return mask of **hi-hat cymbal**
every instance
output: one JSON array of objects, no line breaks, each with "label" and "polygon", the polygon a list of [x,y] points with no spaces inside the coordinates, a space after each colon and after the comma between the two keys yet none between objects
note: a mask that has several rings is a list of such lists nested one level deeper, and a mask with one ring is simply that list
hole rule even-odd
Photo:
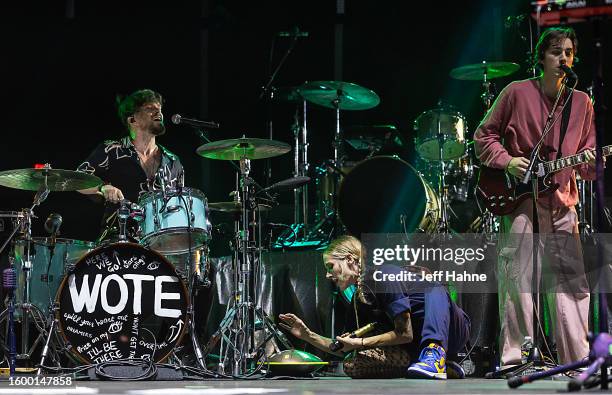
[{"label": "hi-hat cymbal", "polygon": [[371,90],[353,83],[338,81],[314,81],[306,83],[299,88],[299,94],[305,99],[315,104],[334,109],[337,107],[341,110],[363,110],[372,108],[376,106],[380,103],[380,99],[376,93]]},{"label": "hi-hat cymbal", "polygon": [[279,141],[267,139],[249,138],[244,138],[221,140],[205,144],[196,149],[198,155],[211,159],[227,160],[254,159],[263,159],[277,156],[290,152],[291,148],[288,144]]},{"label": "hi-hat cymbal", "polygon": [[[241,202],[231,201],[226,202],[217,202],[209,203],[208,207],[210,211],[214,211],[232,213],[238,213],[242,211],[242,206]],[[256,209],[262,211],[268,211],[272,208],[270,206],[263,204],[258,204]]]},{"label": "hi-hat cymbal", "polygon": [[520,67],[518,64],[510,62],[489,62],[483,61],[482,63],[466,65],[455,68],[450,72],[450,77],[461,80],[483,80],[485,73],[488,80],[507,76],[517,71]]},{"label": "hi-hat cymbal", "polygon": [[23,169],[9,170],[0,172],[0,185],[11,188],[25,190],[36,191],[46,184],[49,191],[72,191],[92,188],[100,185],[104,182],[96,176],[86,173],[77,171],[56,169],[44,168],[37,169],[33,168],[27,168]]}]

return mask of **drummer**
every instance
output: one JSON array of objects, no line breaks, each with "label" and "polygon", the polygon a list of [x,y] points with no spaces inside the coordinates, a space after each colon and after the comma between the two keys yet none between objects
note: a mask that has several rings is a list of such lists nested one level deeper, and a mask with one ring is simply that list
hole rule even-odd
[{"label": "drummer", "polygon": [[101,240],[117,238],[118,228],[115,213],[121,200],[126,199],[132,202],[137,202],[140,196],[146,192],[163,189],[171,189],[184,186],[184,171],[178,157],[156,142],[156,137],[163,135],[165,131],[162,109],[163,99],[160,94],[149,89],[137,90],[126,97],[117,96],[118,115],[128,134],[119,140],[108,140],[99,145],[76,170],[99,176],[105,182],[100,187],[80,190],[82,194],[102,196],[105,201],[105,210],[102,222]]}]

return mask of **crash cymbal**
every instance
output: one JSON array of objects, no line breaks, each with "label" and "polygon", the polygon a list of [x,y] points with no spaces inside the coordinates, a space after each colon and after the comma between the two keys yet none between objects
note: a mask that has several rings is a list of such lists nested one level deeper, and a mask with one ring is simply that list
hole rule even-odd
[{"label": "crash cymbal", "polygon": [[198,155],[211,159],[228,160],[239,160],[243,158],[248,159],[263,159],[277,156],[290,152],[291,148],[288,144],[279,141],[267,139],[249,138],[244,137],[237,139],[230,139],[217,141],[205,144],[196,149]]},{"label": "crash cymbal", "polygon": [[306,83],[299,88],[299,92],[302,97],[310,102],[329,108],[336,109],[336,104],[340,110],[364,110],[372,108],[376,106],[380,103],[380,99],[376,93],[371,90],[353,83],[338,81],[315,81]]},{"label": "crash cymbal", "polygon": [[510,62],[489,62],[483,61],[482,63],[466,65],[455,68],[450,72],[450,77],[461,80],[483,80],[485,72],[488,80],[507,76],[517,71],[520,67],[518,64]]},{"label": "crash cymbal", "polygon": [[[226,202],[218,202],[208,203],[208,207],[210,211],[214,211],[232,213],[238,213],[242,211],[242,206],[241,202],[231,201]],[[257,209],[261,211],[268,211],[272,208],[270,206],[263,204],[258,204]]]},{"label": "crash cymbal", "polygon": [[37,191],[46,183],[47,187],[50,191],[72,191],[91,188],[101,185],[104,182],[96,176],[87,173],[69,170],[45,168],[37,169],[33,168],[10,170],[0,172],[0,185],[11,188],[24,190]]}]

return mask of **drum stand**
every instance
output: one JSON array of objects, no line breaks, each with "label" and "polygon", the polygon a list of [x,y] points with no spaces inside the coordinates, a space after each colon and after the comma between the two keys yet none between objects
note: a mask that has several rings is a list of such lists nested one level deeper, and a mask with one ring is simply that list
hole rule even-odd
[{"label": "drum stand", "polygon": [[[307,127],[307,103],[305,99],[302,102],[302,125],[298,124],[298,110],[296,109],[295,119],[293,128],[294,138],[294,177],[307,176],[309,171],[308,154]],[[294,189],[294,226],[298,233],[298,237],[302,237],[308,228],[308,215],[309,211],[308,204],[308,193],[307,184],[302,187]]]},{"label": "drum stand", "polygon": [[451,232],[448,213],[451,210],[449,200],[449,187],[446,183],[446,165],[444,158],[444,143],[446,139],[444,134],[441,129],[440,119],[438,117],[438,130],[437,137],[439,149],[439,158],[440,170],[438,178],[438,189],[441,198],[440,211],[440,217],[436,229],[436,233],[446,234]]},{"label": "drum stand", "polygon": [[[30,360],[33,352],[43,338],[47,333],[44,328],[40,326],[40,321],[45,322],[45,317],[44,313],[34,305],[30,303],[31,268],[32,264],[31,255],[31,220],[34,216],[34,208],[40,205],[47,198],[50,191],[48,187],[45,178],[45,182],[41,187],[36,194],[34,198],[33,205],[28,209],[23,210],[23,217],[18,219],[15,228],[0,249],[1,254],[8,244],[20,230],[26,239],[25,258],[22,263],[23,288],[22,293],[22,302],[14,304],[14,308],[21,310],[21,352],[16,355],[16,359],[23,360]],[[38,333],[38,335],[30,347],[30,323],[33,323]],[[0,321],[4,320],[11,313],[7,307],[0,315]],[[14,258],[11,257],[9,266],[14,267]]]},{"label": "drum stand", "polygon": [[[240,161],[240,192],[242,204],[242,210],[240,218],[236,225],[236,247],[234,255],[234,291],[232,299],[228,303],[228,309],[218,329],[211,337],[204,350],[204,355],[208,355],[217,344],[221,340],[219,368],[220,373],[226,373],[227,363],[231,364],[229,373],[235,377],[241,377],[254,373],[257,367],[256,361],[264,351],[263,347],[273,336],[277,336],[286,347],[291,348],[284,336],[274,325],[261,308],[256,308],[253,264],[261,262],[261,249],[256,240],[258,221],[249,222],[252,211],[252,188],[254,181],[249,177],[250,169],[250,160],[243,157]],[[260,345],[256,345],[255,332],[258,323],[262,324],[264,328],[269,334]]]}]

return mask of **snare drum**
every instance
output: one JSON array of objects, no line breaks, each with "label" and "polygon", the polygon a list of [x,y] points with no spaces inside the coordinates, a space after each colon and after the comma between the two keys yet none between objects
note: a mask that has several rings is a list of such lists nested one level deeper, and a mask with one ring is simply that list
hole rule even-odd
[{"label": "snare drum", "polygon": [[144,218],[141,224],[142,237],[141,243],[165,255],[186,253],[207,243],[210,238],[211,225],[208,216],[208,210],[207,199],[201,191],[190,188],[184,188],[179,190],[149,192],[140,199],[139,204],[143,209]]},{"label": "snare drum", "polygon": [[423,179],[419,173],[408,163],[394,156],[379,156],[362,161],[345,176],[340,186],[339,192],[338,207],[340,219],[352,235],[359,237],[364,233],[398,233],[431,232],[435,230],[439,217],[439,202],[436,193]]},{"label": "snare drum", "polygon": [[[79,259],[94,248],[93,242],[65,239],[56,239],[52,258],[51,253],[52,239],[36,237],[31,239],[30,243],[23,239],[16,240],[14,247],[14,264],[17,277],[17,289],[15,293],[16,303],[23,303],[24,292],[26,285],[24,268],[27,258],[27,246],[30,245],[30,274],[29,295],[30,303],[37,307],[47,315],[49,311],[49,306],[56,294],[59,286],[70,266],[75,264]],[[18,319],[21,315],[21,309],[16,309],[15,314]]]},{"label": "snare drum", "polygon": [[56,316],[63,340],[71,345],[70,350],[82,361],[87,364],[103,362],[126,358],[151,360],[158,362],[165,360],[182,339],[186,329],[187,319],[186,315],[190,304],[188,291],[173,266],[159,254],[135,243],[118,243],[99,247],[81,258],[63,280],[57,294],[59,309]]}]

